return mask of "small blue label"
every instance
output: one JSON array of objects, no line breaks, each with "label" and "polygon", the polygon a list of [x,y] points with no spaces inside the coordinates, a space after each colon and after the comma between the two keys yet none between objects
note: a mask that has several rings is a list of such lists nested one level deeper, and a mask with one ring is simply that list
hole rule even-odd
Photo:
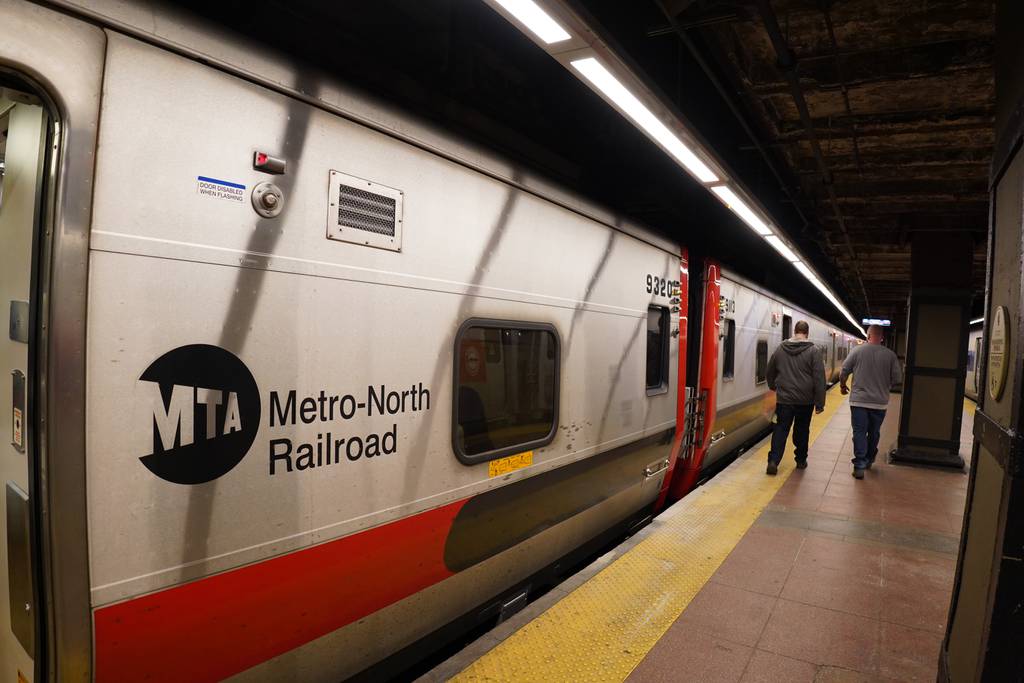
[{"label": "small blue label", "polygon": [[245,185],[226,181],[204,176],[197,176],[197,192],[201,195],[213,198],[222,199],[237,202],[244,202]]},{"label": "small blue label", "polygon": [[244,190],[246,185],[229,182],[209,177],[201,176],[197,176],[198,181],[206,182]]}]

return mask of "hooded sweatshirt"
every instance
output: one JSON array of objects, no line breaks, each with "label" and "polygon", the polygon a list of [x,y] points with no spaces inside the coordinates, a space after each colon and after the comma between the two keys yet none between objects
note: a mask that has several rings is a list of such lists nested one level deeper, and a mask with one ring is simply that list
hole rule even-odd
[{"label": "hooded sweatshirt", "polygon": [[843,364],[841,374],[841,381],[845,382],[851,373],[854,377],[853,387],[850,399],[850,406],[886,410],[888,406],[890,388],[902,382],[902,371],[897,355],[891,350],[882,345],[869,343],[854,348]]},{"label": "hooded sweatshirt", "polygon": [[810,340],[793,338],[785,341],[775,350],[768,363],[766,377],[770,389],[776,391],[777,403],[793,405],[812,405],[823,409],[825,400],[825,381],[824,364],[819,350]]}]

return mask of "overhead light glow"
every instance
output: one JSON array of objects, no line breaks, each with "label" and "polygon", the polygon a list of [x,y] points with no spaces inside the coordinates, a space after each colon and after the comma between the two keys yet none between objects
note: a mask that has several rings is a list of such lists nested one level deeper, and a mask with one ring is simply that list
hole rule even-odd
[{"label": "overhead light glow", "polygon": [[563,29],[552,17],[545,12],[532,0],[495,0],[498,4],[515,17],[533,33],[548,45],[570,39],[570,34]]},{"label": "overhead light glow", "polygon": [[819,280],[806,264],[800,261],[794,261],[793,266],[840,311],[849,322],[864,335],[864,330],[854,317],[832,293],[823,282]]},{"label": "overhead light glow", "polygon": [[726,204],[728,208],[738,215],[744,222],[762,236],[767,236],[773,233],[764,222],[741,200],[736,195],[728,186],[721,185],[711,188],[714,193]]},{"label": "overhead light glow", "polygon": [[704,183],[717,182],[718,178],[705,163],[700,160],[681,140],[596,59],[591,57],[572,61],[571,65],[592,85],[606,96],[629,118],[697,178]]},{"label": "overhead light glow", "polygon": [[971,320],[969,324],[972,325],[978,324],[984,322],[985,319],[986,318],[982,317],[977,319]]},{"label": "overhead light glow", "polygon": [[817,281],[817,278],[814,274],[804,263],[798,261],[793,263],[794,267],[807,279],[812,282]]},{"label": "overhead light glow", "polygon": [[[735,183],[736,190],[726,184],[694,150],[698,151],[713,163],[718,163],[714,152],[686,142],[653,112],[595,57],[581,57],[568,62],[574,72],[600,94],[693,176],[703,183],[733,212],[756,233],[762,236],[844,315],[854,328],[864,335],[864,330],[842,303],[771,227],[770,217],[745,202],[737,194],[743,188]],[[499,6],[542,41],[548,45],[574,38],[534,0],[487,0]],[[587,45],[578,50],[559,47],[548,51],[562,63],[563,55],[580,54],[586,48],[599,55],[608,49],[584,30],[576,39]],[[634,82],[640,82],[629,72],[628,67],[623,67],[626,76]],[[674,121],[679,130],[687,132],[686,123]],[[564,0],[558,0],[556,4],[564,6]]]},{"label": "overhead light glow", "polygon": [[797,262],[800,260],[793,251],[776,235],[768,235],[765,239],[787,260],[793,263]]}]

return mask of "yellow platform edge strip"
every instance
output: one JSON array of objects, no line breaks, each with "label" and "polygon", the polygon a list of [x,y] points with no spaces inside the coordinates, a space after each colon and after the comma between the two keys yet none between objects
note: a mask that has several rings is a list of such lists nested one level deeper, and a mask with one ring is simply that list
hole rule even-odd
[{"label": "yellow platform edge strip", "polygon": [[[651,535],[453,678],[459,682],[500,681],[622,681],[640,663],[724,561],[792,473],[795,465],[788,453],[774,478],[764,475],[768,449],[767,443],[750,456],[739,460],[699,491],[677,503]],[[836,390],[828,392],[825,411],[812,420],[810,443],[815,442],[845,400]]]}]

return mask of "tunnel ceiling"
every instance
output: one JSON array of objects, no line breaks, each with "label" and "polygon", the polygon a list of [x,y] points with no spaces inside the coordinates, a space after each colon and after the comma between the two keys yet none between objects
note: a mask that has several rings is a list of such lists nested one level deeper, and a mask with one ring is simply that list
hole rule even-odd
[{"label": "tunnel ceiling", "polygon": [[[909,290],[911,243],[940,230],[969,230],[976,234],[976,290],[983,291],[987,172],[993,133],[993,7],[987,0],[854,0],[822,4],[808,0],[776,0],[767,6],[792,57],[826,172],[820,169],[758,3],[707,0],[569,0],[597,30],[679,112],[759,200],[856,316],[901,318]],[[276,50],[302,70],[327,74],[502,153],[524,169],[545,175],[689,247],[693,252],[719,258],[734,270],[847,329],[844,318],[789,265],[602,100],[480,0],[350,0],[330,4],[315,0],[268,0],[257,13],[241,0],[212,3],[182,0],[173,4]],[[274,30],[268,33],[265,18],[273,15]]]},{"label": "tunnel ceiling", "polygon": [[763,193],[776,191],[802,215],[786,227],[804,250],[819,250],[839,273],[848,303],[873,317],[902,318],[909,290],[912,243],[945,231],[970,231],[974,238],[975,311],[982,310],[988,203],[987,185],[994,126],[994,3],[983,0],[850,0],[846,1],[786,0],[743,2],[712,0],[665,0],[654,5],[644,37],[625,34],[640,27],[623,16],[623,3],[587,1],[588,8],[646,68],[660,75],[663,87],[672,88],[671,74],[651,61],[666,58],[646,42],[666,41],[690,47],[705,59],[754,134],[733,140],[740,153],[759,154],[758,145],[780,172],[781,182],[770,188],[756,178],[746,178]]}]

